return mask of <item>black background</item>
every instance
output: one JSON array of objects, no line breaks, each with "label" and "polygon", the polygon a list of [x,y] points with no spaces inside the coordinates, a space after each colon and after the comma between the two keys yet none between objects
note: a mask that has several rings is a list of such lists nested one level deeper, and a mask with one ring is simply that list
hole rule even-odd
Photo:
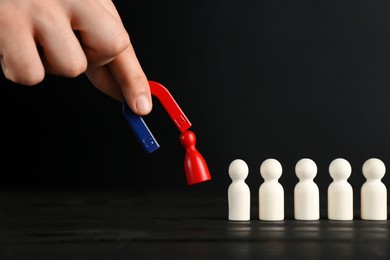
[{"label": "black background", "polygon": [[[39,85],[32,87],[16,85],[2,77],[0,83],[0,148],[3,154],[0,162],[1,188],[42,189],[121,189],[137,192],[172,190],[195,193],[201,190],[224,194],[230,182],[227,171],[230,162],[239,157],[248,163],[250,171],[247,182],[254,194],[262,182],[259,170],[260,163],[268,158],[279,159],[284,171],[280,181],[289,196],[298,180],[293,168],[300,158],[312,158],[318,165],[317,183],[323,196],[331,180],[327,170],[332,159],[341,157],[350,161],[353,171],[349,180],[357,194],[364,180],[361,171],[362,164],[369,158],[376,157],[390,165],[389,131],[390,33],[390,3],[386,1],[280,1],[276,0],[182,1],[115,1],[130,36],[141,64],[148,78],[159,82],[166,86],[193,124],[192,130],[197,134],[199,150],[207,160],[213,180],[193,187],[187,187],[183,165],[184,151],[179,142],[179,132],[155,99],[153,112],[144,118],[162,147],[151,155],[145,154],[123,117],[120,103],[101,93],[92,86],[84,75],[73,79],[49,76]],[[388,175],[382,180],[388,185]]]}]

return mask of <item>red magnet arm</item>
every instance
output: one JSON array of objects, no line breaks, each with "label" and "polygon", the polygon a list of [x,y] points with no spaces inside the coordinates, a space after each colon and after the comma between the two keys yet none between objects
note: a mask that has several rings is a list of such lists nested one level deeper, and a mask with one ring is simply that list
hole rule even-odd
[{"label": "red magnet arm", "polygon": [[166,88],[162,85],[158,83],[153,81],[149,81],[150,91],[151,89],[151,94],[155,96],[160,102],[177,127],[182,133],[189,129],[192,125],[186,116],[180,108],[172,96]]}]

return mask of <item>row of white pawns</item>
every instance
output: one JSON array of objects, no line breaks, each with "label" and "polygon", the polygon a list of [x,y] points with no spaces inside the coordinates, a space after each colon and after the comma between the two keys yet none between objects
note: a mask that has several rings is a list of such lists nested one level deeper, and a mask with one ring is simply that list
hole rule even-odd
[{"label": "row of white pawns", "polygon": [[[387,220],[387,190],[381,179],[385,176],[386,168],[384,164],[380,159],[372,158],[364,162],[362,169],[363,174],[366,179],[365,183],[362,185],[360,193],[361,199],[361,218],[365,220]],[[353,191],[352,187],[347,180],[351,174],[352,170],[350,163],[346,160],[342,158],[337,158],[330,163],[329,168],[329,173],[333,180],[329,186],[327,192],[328,200],[328,218],[331,220],[353,220]],[[275,159],[267,159],[260,165],[260,173],[264,180],[259,189],[259,219],[267,221],[279,221],[284,219],[284,190],[282,186],[278,181],[282,174],[282,165]],[[313,180],[317,173],[317,167],[314,161],[307,158],[298,161],[295,167],[295,171],[299,180],[294,189],[294,218],[298,220],[317,220],[320,218],[319,195],[319,188]],[[246,221],[250,220],[250,190],[245,181],[248,175],[249,170],[246,162],[240,159],[235,159],[229,166],[228,173],[233,182],[229,185],[228,192],[228,219],[234,221]]]}]

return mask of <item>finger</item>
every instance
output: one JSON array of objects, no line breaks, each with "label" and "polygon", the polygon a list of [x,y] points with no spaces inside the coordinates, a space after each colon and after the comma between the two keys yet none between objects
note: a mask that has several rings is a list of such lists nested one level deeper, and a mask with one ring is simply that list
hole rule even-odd
[{"label": "finger", "polygon": [[6,78],[16,83],[31,86],[37,84],[43,80],[45,75],[45,71],[38,52],[35,41],[32,34],[27,27],[21,26],[23,27],[11,28],[7,28],[10,30],[4,30],[7,36],[8,37],[1,37],[1,42],[0,44],[1,48],[0,52],[1,58],[1,66]]},{"label": "finger", "polygon": [[97,1],[93,0],[85,0],[83,1],[78,1],[72,8],[72,14],[71,21],[73,29],[79,31],[81,39],[84,45],[84,50],[91,66],[100,66],[109,62],[128,47],[130,43],[129,37],[121,21]]},{"label": "finger", "polygon": [[34,22],[36,30],[36,36],[44,55],[44,65],[49,73],[69,77],[75,77],[85,72],[87,65],[87,59],[81,46],[71,27],[70,22],[67,18],[59,15],[54,19],[49,24],[46,19],[42,19],[36,18]]},{"label": "finger", "polygon": [[148,82],[146,77],[140,65],[133,49],[131,45],[129,47],[110,63],[108,66],[113,76],[118,83],[121,89],[124,98],[132,110],[136,113],[140,115],[145,115],[149,113],[152,108],[152,104],[150,90]]},{"label": "finger", "polygon": [[104,93],[122,102],[123,98],[123,97],[120,86],[119,85],[112,75],[110,71],[107,67],[108,66],[103,66],[101,67],[89,69],[86,73],[87,76],[93,85],[98,89]]},{"label": "finger", "polygon": [[120,15],[119,14],[112,0],[98,0],[101,4],[107,10],[119,21],[121,21]]}]

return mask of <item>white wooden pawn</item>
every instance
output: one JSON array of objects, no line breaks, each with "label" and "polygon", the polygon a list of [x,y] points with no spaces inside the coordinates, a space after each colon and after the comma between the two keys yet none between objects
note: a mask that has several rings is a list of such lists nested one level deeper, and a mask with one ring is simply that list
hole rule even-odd
[{"label": "white wooden pawn", "polygon": [[361,190],[361,218],[365,220],[387,220],[387,189],[381,180],[384,176],[386,171],[386,167],[382,161],[376,158],[371,158],[366,161],[363,165],[362,170],[363,174],[367,181],[362,185]]},{"label": "white wooden pawn", "polygon": [[233,182],[229,185],[228,192],[228,219],[232,221],[246,221],[250,220],[250,190],[248,186],[245,182],[249,172],[246,162],[240,159],[235,159],[237,160],[232,161],[228,168],[229,175]]},{"label": "white wooden pawn", "polygon": [[284,190],[282,186],[278,181],[282,174],[282,166],[277,160],[273,159],[266,159],[261,165],[260,169],[260,173],[264,180],[259,189],[259,219],[267,221],[279,221],[284,219]]},{"label": "white wooden pawn", "polygon": [[298,220],[318,220],[320,216],[319,197],[319,190],[317,184],[313,180],[317,173],[317,167],[314,161],[307,158],[305,158],[298,161],[295,167],[295,171],[299,181],[296,185],[294,189],[294,218]]},{"label": "white wooden pawn", "polygon": [[347,179],[350,177],[352,170],[351,166],[348,161],[342,158],[337,158],[331,162],[329,168],[329,172],[332,178],[333,178],[333,182],[329,185],[328,190],[328,218],[331,220],[353,220],[353,191],[352,186],[348,183]]}]

